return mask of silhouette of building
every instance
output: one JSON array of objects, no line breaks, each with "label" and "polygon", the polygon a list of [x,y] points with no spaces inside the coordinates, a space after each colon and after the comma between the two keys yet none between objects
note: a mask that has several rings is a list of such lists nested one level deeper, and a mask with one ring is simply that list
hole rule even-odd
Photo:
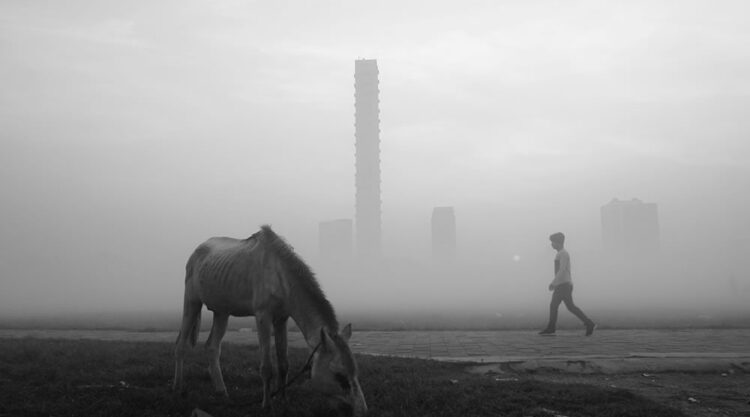
[{"label": "silhouette of building", "polygon": [[453,207],[434,207],[432,214],[431,222],[432,252],[433,258],[437,260],[450,260],[455,258],[456,254],[456,221]]},{"label": "silhouette of building", "polygon": [[637,199],[626,201],[614,199],[601,208],[602,240],[605,251],[611,254],[620,254],[627,255],[634,254],[643,255],[656,254],[660,246],[660,236],[657,203],[645,203]]},{"label": "silhouette of building", "polygon": [[319,250],[321,259],[325,261],[345,261],[351,259],[353,246],[353,225],[351,219],[338,219],[336,220],[319,222]]},{"label": "silhouette of building", "polygon": [[355,150],[356,168],[355,179],[356,193],[355,216],[355,234],[357,255],[362,259],[374,259],[379,257],[381,252],[381,208],[380,183],[381,179],[380,160],[379,93],[378,69],[376,60],[358,59],[355,63]]}]

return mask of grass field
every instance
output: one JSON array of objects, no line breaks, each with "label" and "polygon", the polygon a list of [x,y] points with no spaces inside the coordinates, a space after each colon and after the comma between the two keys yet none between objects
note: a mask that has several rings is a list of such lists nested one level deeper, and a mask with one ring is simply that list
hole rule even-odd
[{"label": "grass field", "polygon": [[[262,410],[259,406],[261,383],[257,370],[258,348],[225,343],[222,356],[222,368],[230,396],[229,401],[214,396],[206,368],[206,359],[201,348],[195,349],[186,359],[186,381],[188,389],[184,395],[175,395],[170,391],[173,368],[172,345],[164,343],[111,342],[88,340],[46,340],[30,339],[0,339],[0,416],[189,416],[196,407],[216,417],[241,416],[315,416],[346,415],[345,410],[332,411],[326,401],[303,384],[291,387],[286,401],[277,400],[272,409]],[[501,378],[466,373],[466,364],[443,363],[414,359],[358,356],[361,382],[372,416],[598,416],[682,416],[681,412],[661,405],[625,390],[596,387],[579,383],[562,384],[541,381],[520,375],[516,378]],[[291,374],[306,361],[307,351],[290,349]]]}]

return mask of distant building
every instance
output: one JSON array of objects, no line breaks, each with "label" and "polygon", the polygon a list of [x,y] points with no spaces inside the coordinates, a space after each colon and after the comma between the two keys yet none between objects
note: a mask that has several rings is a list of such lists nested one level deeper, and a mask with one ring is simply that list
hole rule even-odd
[{"label": "distant building", "polygon": [[338,220],[327,221],[319,223],[319,250],[321,259],[325,261],[343,261],[351,259],[353,246],[353,225],[351,219],[336,219]]},{"label": "distant building", "polygon": [[432,214],[431,222],[432,252],[433,258],[437,260],[447,260],[454,259],[456,255],[456,219],[453,207],[434,207]]},{"label": "distant building", "polygon": [[355,225],[356,249],[360,259],[377,259],[381,253],[381,190],[379,108],[379,91],[378,68],[376,60],[359,59],[355,61],[355,163],[356,167],[355,178],[356,195],[355,200]]},{"label": "distant building", "polygon": [[660,238],[658,212],[657,203],[645,203],[637,199],[626,201],[615,199],[601,207],[602,241],[605,251],[611,254],[620,253],[626,255],[630,254],[643,255],[657,254],[660,246]]}]

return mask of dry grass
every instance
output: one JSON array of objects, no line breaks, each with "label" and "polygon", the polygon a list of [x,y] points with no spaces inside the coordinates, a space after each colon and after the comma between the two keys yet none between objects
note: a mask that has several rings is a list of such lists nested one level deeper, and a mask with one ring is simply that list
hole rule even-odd
[{"label": "dry grass", "polygon": [[[175,395],[170,390],[173,370],[172,345],[163,343],[115,342],[80,340],[0,339],[0,416],[189,416],[194,408],[199,408],[217,417],[258,415],[301,416],[327,416],[338,414],[330,409],[327,401],[301,385],[290,388],[287,401],[277,401],[271,410],[262,410],[258,405],[261,395],[261,381],[257,372],[258,348],[225,343],[222,358],[222,367],[231,399],[227,400],[213,396],[202,349],[195,349],[186,359],[186,381],[188,389],[185,395]],[[581,384],[556,384],[519,376],[517,380],[498,381],[493,377],[466,374],[464,364],[439,363],[425,360],[359,356],[360,378],[372,416],[549,416],[557,414],[568,416],[682,416],[680,412],[658,404],[625,390],[600,388]],[[290,350],[292,373],[305,362],[307,351]]]}]

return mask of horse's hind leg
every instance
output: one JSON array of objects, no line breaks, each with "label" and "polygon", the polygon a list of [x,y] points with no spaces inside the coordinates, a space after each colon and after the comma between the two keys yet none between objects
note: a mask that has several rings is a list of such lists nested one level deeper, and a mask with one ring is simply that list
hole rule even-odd
[{"label": "horse's hind leg", "polygon": [[270,386],[273,375],[273,367],[271,359],[270,347],[271,343],[271,320],[270,315],[263,313],[256,313],[256,325],[260,351],[261,357],[260,369],[263,385],[263,400],[262,407],[266,407],[270,406],[271,392]]},{"label": "horse's hind leg", "polygon": [[224,382],[220,366],[221,344],[226,331],[229,317],[229,314],[221,314],[215,312],[213,318],[213,325],[208,339],[206,345],[206,349],[209,356],[209,365],[208,369],[216,392],[225,396],[229,396]]},{"label": "horse's hind leg", "polygon": [[278,380],[278,390],[282,397],[284,397],[288,374],[287,340],[287,317],[280,319],[276,320],[273,325],[274,329],[275,343],[275,347],[277,358]]},{"label": "horse's hind leg", "polygon": [[173,390],[178,391],[182,391],[183,387],[183,369],[184,357],[187,350],[187,344],[189,343],[194,346],[198,335],[200,324],[200,315],[203,304],[199,301],[191,302],[186,298],[184,304],[182,321],[180,331],[176,342],[175,351],[175,372],[173,386]]}]

